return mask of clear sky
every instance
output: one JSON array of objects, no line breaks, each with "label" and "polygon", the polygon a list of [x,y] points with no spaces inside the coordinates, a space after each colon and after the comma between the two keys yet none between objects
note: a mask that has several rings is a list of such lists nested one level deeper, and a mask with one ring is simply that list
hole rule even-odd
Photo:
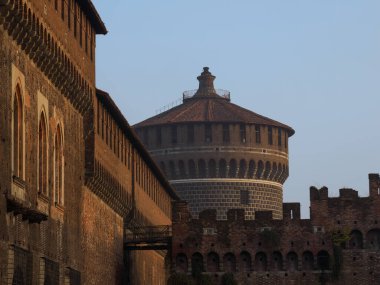
[{"label": "clear sky", "polygon": [[306,218],[309,214],[309,187],[313,185],[319,187],[328,186],[330,195],[338,196],[339,188],[347,187],[356,189],[362,197],[368,195],[368,173],[378,173],[380,166],[380,0],[374,0],[200,0],[154,0],[93,0],[109,31],[108,35],[97,37],[97,87],[109,92],[130,123],[134,124],[156,114],[156,110],[180,98],[184,90],[195,89],[199,86],[196,78],[206,65],[216,77],[215,87],[230,90],[233,103],[292,126],[297,133],[290,139],[290,176],[284,186],[284,201],[302,202],[302,215]]}]

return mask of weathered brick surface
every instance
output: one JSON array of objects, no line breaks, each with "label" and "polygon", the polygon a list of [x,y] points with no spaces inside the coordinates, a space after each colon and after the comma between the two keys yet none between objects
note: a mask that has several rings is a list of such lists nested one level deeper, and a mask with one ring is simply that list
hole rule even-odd
[{"label": "weathered brick surface", "polygon": [[[173,215],[172,271],[191,273],[194,260],[200,259],[205,272],[213,276],[215,284],[220,284],[221,276],[225,272],[232,272],[240,284],[371,284],[380,284],[379,266],[380,233],[378,222],[380,218],[380,193],[380,180],[378,174],[370,174],[370,197],[358,197],[357,191],[350,189],[341,189],[339,197],[328,198],[328,188],[317,189],[310,187],[311,207],[311,219],[300,219],[300,203],[283,203],[283,220],[273,220],[271,212],[255,212],[255,220],[244,220],[244,209],[228,210],[226,221],[216,221],[216,210],[207,210],[200,213],[198,219],[193,219],[185,202],[176,203]],[[336,266],[338,260],[342,260],[342,266]]]},{"label": "weathered brick surface", "polygon": [[[108,94],[104,98],[95,91],[95,32],[106,32],[89,1],[36,1],[12,0],[0,2],[0,227],[0,284],[44,284],[48,277],[53,284],[120,284],[125,280],[130,280],[130,284],[153,284],[151,280],[158,280],[163,285],[166,277],[165,264],[165,252],[148,251],[132,253],[125,268],[124,259],[124,229],[134,226],[171,224],[171,201],[177,197],[132,130]],[[16,178],[12,166],[12,123],[14,87],[16,80],[20,81],[24,122],[24,172]],[[40,106],[46,107],[47,129],[47,195],[38,192],[38,168],[39,154],[38,145]],[[62,127],[64,166],[63,175],[64,204],[58,204],[54,198],[54,140],[58,122]],[[75,34],[74,21],[76,12],[78,21]],[[99,110],[100,97],[103,110],[101,116]],[[106,133],[100,133],[100,126],[106,129]],[[72,12],[69,26],[68,11]],[[82,22],[82,37],[80,33],[80,22]],[[63,18],[61,3],[64,3]],[[70,11],[68,3],[73,4]]]},{"label": "weathered brick surface", "polygon": [[191,212],[196,217],[202,210],[212,207],[218,209],[218,219],[225,219],[227,210],[234,208],[244,208],[248,219],[254,219],[254,210],[271,210],[274,214],[274,218],[278,219],[282,218],[282,203],[283,197],[282,186],[289,174],[288,159],[288,138],[294,134],[294,130],[287,126],[243,108],[230,102],[229,94],[218,94],[213,85],[214,76],[209,73],[208,68],[204,68],[204,72],[198,77],[199,83],[199,88],[192,97],[184,93],[183,103],[151,118],[145,120],[135,125],[136,131],[177,192],[181,199],[188,201]]}]

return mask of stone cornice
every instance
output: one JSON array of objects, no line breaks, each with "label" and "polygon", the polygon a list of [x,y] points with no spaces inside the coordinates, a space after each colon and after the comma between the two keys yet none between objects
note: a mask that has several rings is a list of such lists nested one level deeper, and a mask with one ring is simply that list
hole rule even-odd
[{"label": "stone cornice", "polygon": [[80,74],[80,70],[70,59],[67,53],[64,51],[62,43],[56,40],[43,22],[38,17],[24,0],[2,0],[0,3],[0,23],[7,32],[10,37],[13,38],[20,47],[36,65],[73,105],[80,113],[84,114],[92,105],[92,97],[93,89],[84,77]]},{"label": "stone cornice", "polygon": [[93,175],[89,175],[86,179],[85,185],[93,192],[98,196],[109,206],[116,212],[121,216],[124,217],[129,213],[132,208],[132,197],[128,197],[127,191],[118,181],[99,161],[95,160],[95,166]]}]

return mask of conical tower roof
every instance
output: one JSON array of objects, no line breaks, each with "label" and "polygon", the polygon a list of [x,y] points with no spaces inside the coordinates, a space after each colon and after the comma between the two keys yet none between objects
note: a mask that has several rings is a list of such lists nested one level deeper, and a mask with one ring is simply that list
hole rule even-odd
[{"label": "conical tower roof", "polygon": [[240,123],[266,125],[280,127],[288,131],[289,136],[293,135],[295,132],[291,127],[246,109],[230,102],[230,96],[229,92],[215,89],[213,82],[215,78],[209,71],[209,67],[204,67],[203,72],[197,78],[199,81],[199,88],[194,92],[184,92],[183,97],[183,103],[175,107],[139,123],[133,126],[137,128],[156,125],[191,123]]}]

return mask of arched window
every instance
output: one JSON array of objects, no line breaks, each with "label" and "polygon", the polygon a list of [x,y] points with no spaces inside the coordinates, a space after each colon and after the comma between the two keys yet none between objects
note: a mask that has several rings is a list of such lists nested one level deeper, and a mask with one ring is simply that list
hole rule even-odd
[{"label": "arched window", "polygon": [[60,204],[58,205],[63,205],[63,173],[64,161],[63,150],[63,137],[62,130],[60,124],[58,124],[56,130],[54,142],[54,193],[55,193],[54,197],[55,203]]},{"label": "arched window", "polygon": [[287,256],[287,260],[288,268],[289,271],[297,271],[298,269],[298,257],[296,253],[294,252],[289,252]]},{"label": "arched window", "polygon": [[24,177],[23,172],[24,156],[23,141],[24,137],[23,126],[24,122],[23,109],[23,103],[22,98],[21,89],[19,85],[17,85],[13,104],[13,174],[17,177],[22,178]]},{"label": "arched window", "polygon": [[219,270],[219,258],[218,254],[214,252],[210,252],[207,257],[207,271],[210,272],[218,272]]},{"label": "arched window", "polygon": [[185,272],[185,274],[188,270],[188,263],[187,256],[183,253],[179,253],[176,257],[176,270],[180,272]]},{"label": "arched window", "polygon": [[379,250],[380,248],[380,229],[371,229],[367,234],[367,239],[368,247],[371,249],[375,250]]},{"label": "arched window", "polygon": [[242,271],[251,271],[251,265],[252,267],[251,260],[251,256],[247,251],[243,251],[242,253],[241,251],[240,258],[241,265],[240,267]]},{"label": "arched window", "polygon": [[305,251],[303,254],[302,259],[302,266],[303,270],[313,270],[314,266],[314,258],[313,253],[309,251]]},{"label": "arched window", "polygon": [[363,247],[363,237],[362,233],[358,230],[353,230],[350,235],[351,237],[349,243],[349,248],[353,248],[362,249]]},{"label": "arched window", "polygon": [[254,270],[257,271],[266,271],[267,269],[267,258],[265,253],[263,252],[258,252],[255,257],[255,263]]},{"label": "arched window", "polygon": [[235,272],[236,270],[236,259],[234,254],[232,253],[228,253],[223,256],[224,271],[227,272]]},{"label": "arched window", "polygon": [[47,126],[46,117],[44,112],[41,112],[40,116],[39,125],[38,148],[38,191],[46,196],[48,196],[47,185],[47,157],[48,153],[47,142]]}]

